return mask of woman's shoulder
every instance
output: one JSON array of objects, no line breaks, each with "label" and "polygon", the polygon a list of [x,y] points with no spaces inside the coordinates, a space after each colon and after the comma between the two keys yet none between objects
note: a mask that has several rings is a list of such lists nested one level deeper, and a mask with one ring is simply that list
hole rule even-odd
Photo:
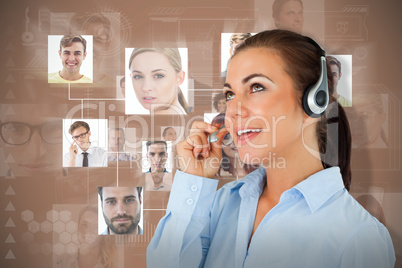
[{"label": "woman's shoulder", "polygon": [[353,261],[365,259],[366,264],[360,267],[392,267],[395,260],[394,250],[391,237],[387,229],[378,219],[373,216],[363,207],[345,190],[341,200],[344,210],[342,214],[344,224],[339,226],[334,225],[334,228],[344,229],[344,235],[338,249],[342,263],[349,263],[351,259]]},{"label": "woman's shoulder", "polygon": [[357,237],[368,236],[372,238],[377,237],[385,240],[390,239],[388,231],[386,227],[357,202],[349,192],[345,189],[331,199],[329,201],[324,213],[325,217],[323,219],[331,230],[327,230],[332,233],[336,233],[339,239],[345,241],[351,241]]},{"label": "woman's shoulder", "polygon": [[344,187],[341,175],[338,167],[333,167],[322,171],[315,174],[295,187],[304,197],[309,208],[306,213],[311,213],[310,224],[319,223],[320,227],[327,232],[335,234],[334,239],[342,240],[347,239],[366,228],[375,229],[382,234],[385,227],[374,217],[356,201],[353,197]]},{"label": "woman's shoulder", "polygon": [[344,212],[345,216],[349,218],[351,222],[353,222],[356,224],[368,224],[382,226],[383,228],[383,225],[372,215],[346,190],[345,189],[341,199],[344,208]]}]

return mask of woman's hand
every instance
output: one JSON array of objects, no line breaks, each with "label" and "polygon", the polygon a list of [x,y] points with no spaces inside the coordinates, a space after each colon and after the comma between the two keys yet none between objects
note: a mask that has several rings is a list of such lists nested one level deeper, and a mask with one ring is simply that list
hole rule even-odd
[{"label": "woman's hand", "polygon": [[193,123],[188,137],[177,145],[177,155],[179,162],[179,169],[184,172],[195,175],[210,178],[214,177],[219,169],[222,158],[222,146],[221,146],[223,138],[228,131],[224,128],[220,129],[217,135],[219,139],[217,142],[211,143],[209,148],[208,136],[219,129],[217,126],[213,126],[207,123],[198,121]]}]

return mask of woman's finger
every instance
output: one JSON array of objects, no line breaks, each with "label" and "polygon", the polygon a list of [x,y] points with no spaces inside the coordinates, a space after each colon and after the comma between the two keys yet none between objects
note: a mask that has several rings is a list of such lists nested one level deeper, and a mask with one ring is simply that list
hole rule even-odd
[{"label": "woman's finger", "polygon": [[193,133],[198,133],[202,132],[207,134],[211,134],[219,129],[215,126],[212,126],[212,125],[205,122],[199,121],[195,121],[197,122],[194,122],[190,130],[190,134]]},{"label": "woman's finger", "polygon": [[211,143],[211,150],[212,154],[217,155],[220,159],[222,156],[222,143],[225,136],[228,132],[228,130],[224,127],[221,129],[220,129],[216,135],[216,137],[219,139],[215,142]]},{"label": "woman's finger", "polygon": [[193,154],[196,159],[200,153],[201,154],[205,148],[210,149],[208,148],[207,135],[206,137],[205,133],[195,133],[195,132],[186,138],[187,142],[192,148]]},{"label": "woman's finger", "polygon": [[194,156],[197,157],[200,153],[204,158],[208,158],[210,154],[210,149],[208,140],[208,136],[212,133],[216,131],[217,131],[218,128],[207,123],[199,121],[195,122],[194,122],[190,131],[190,138],[194,143]]}]

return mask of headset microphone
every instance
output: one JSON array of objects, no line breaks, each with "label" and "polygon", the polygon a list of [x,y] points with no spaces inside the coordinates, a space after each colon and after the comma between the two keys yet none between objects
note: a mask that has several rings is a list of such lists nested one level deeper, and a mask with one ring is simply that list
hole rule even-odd
[{"label": "headset microphone", "polygon": [[320,48],[321,52],[321,58],[320,56],[321,65],[321,73],[319,78],[317,82],[306,90],[303,96],[303,108],[306,113],[311,117],[317,118],[321,116],[326,110],[328,106],[329,100],[329,96],[327,76],[327,72],[325,52],[315,41],[307,37],[311,43]]}]

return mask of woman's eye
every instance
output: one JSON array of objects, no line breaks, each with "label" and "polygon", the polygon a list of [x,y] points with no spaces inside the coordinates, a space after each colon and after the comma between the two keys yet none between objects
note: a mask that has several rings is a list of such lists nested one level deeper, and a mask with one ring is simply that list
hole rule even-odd
[{"label": "woman's eye", "polygon": [[113,205],[117,202],[113,200],[109,201],[107,201],[107,204],[109,205]]},{"label": "woman's eye", "polygon": [[164,77],[164,75],[160,74],[155,74],[154,78],[155,77],[157,79],[165,78]]},{"label": "woman's eye", "polygon": [[134,74],[133,79],[137,79],[136,80],[143,78],[142,77],[141,75],[135,75]]},{"label": "woman's eye", "polygon": [[234,98],[235,94],[233,92],[227,91],[225,94],[226,101],[232,100]]},{"label": "woman's eye", "polygon": [[253,84],[251,87],[252,92],[256,92],[261,91],[265,89],[264,87],[258,84]]}]

